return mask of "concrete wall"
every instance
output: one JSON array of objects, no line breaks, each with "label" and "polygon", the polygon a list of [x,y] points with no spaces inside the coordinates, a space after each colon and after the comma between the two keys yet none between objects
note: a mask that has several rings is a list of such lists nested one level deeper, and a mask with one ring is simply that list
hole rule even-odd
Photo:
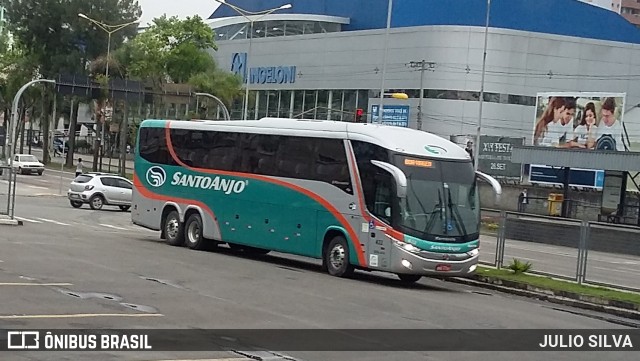
[{"label": "concrete wall", "polygon": [[[537,92],[568,91],[627,92],[627,109],[640,103],[640,82],[628,78],[628,74],[640,74],[640,46],[631,44],[511,30],[491,29],[489,37],[485,91],[503,94],[535,96]],[[250,67],[265,66],[297,66],[298,75],[295,84],[251,84],[251,90],[380,89],[384,38],[384,30],[361,31],[254,39]],[[406,65],[411,61],[425,60],[436,63],[434,70],[425,73],[425,88],[476,91],[480,89],[484,28],[453,26],[428,26],[422,27],[392,29],[390,36],[385,89],[420,89],[420,74]],[[423,129],[445,137],[450,135],[475,133],[478,117],[478,102],[472,99],[468,100],[425,99],[424,110],[425,120]],[[531,106],[501,103],[486,102],[483,108],[483,134],[524,137],[530,142],[536,110]],[[212,53],[222,69],[231,69],[232,53],[247,52],[248,40],[219,41],[219,50]],[[640,120],[634,121],[625,122],[632,141],[640,136]],[[418,99],[411,99],[403,104],[411,104],[413,121],[410,126],[415,127]]]}]

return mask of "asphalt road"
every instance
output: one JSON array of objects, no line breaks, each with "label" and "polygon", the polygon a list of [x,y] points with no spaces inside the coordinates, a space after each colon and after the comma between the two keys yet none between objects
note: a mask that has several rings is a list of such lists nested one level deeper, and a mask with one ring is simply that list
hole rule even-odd
[{"label": "asphalt road", "polygon": [[[566,247],[512,240],[505,240],[504,265],[508,265],[514,258],[531,262],[534,270],[566,277],[575,278],[577,266],[578,249]],[[636,256],[589,251],[587,255],[587,268],[586,277],[588,281],[621,286],[631,288],[640,289],[640,257]],[[487,263],[494,264],[495,260],[497,238],[493,236],[483,236],[481,238],[481,261]]]},{"label": "asphalt road", "polygon": [[[167,245],[159,239],[157,233],[135,227],[130,223],[130,213],[113,210],[92,211],[87,207],[72,209],[64,197],[19,195],[15,212],[25,222],[22,227],[0,227],[0,329],[57,328],[305,328],[431,328],[435,329],[486,328],[596,329],[638,327],[637,322],[559,306],[433,279],[424,279],[412,287],[401,286],[394,276],[375,273],[359,273],[352,279],[335,278],[321,272],[319,263],[276,254],[256,259],[245,258],[226,250],[199,252]],[[523,353],[383,352],[378,353],[288,352],[289,356],[302,360],[512,360],[516,357],[521,360],[636,360],[632,353],[568,352]],[[147,360],[240,358],[233,352],[183,353],[150,351],[143,353],[9,353],[0,356],[2,360]],[[21,178],[20,186],[40,181]],[[25,283],[49,284],[26,287]]]},{"label": "asphalt road", "polygon": [[[577,248],[573,248],[513,240],[507,240],[504,261],[505,265],[509,264],[514,258],[531,262],[535,270],[567,277],[575,278],[578,252]],[[625,255],[588,251],[587,280],[609,284],[615,284],[632,288],[640,289],[640,257]],[[37,197],[58,195],[65,195],[69,184],[74,175],[70,173],[51,170],[47,170],[43,176],[31,175],[18,175],[17,195]],[[481,240],[481,261],[493,264],[495,259],[496,237],[482,235]],[[6,193],[6,182],[0,181],[0,209],[6,209],[6,201],[1,195]]]}]

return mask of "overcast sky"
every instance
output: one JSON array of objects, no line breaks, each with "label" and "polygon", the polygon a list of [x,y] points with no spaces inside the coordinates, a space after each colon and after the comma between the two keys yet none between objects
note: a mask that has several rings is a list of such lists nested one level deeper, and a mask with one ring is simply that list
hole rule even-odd
[{"label": "overcast sky", "polygon": [[138,0],[143,12],[142,16],[141,25],[144,26],[148,24],[151,20],[164,14],[168,16],[177,16],[181,18],[184,18],[188,16],[198,15],[204,19],[208,18],[219,5],[213,0]]}]

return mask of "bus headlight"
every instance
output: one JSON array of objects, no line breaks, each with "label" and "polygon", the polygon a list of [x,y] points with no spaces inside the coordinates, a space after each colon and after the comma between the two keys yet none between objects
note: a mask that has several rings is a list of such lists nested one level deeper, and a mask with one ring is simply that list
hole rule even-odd
[{"label": "bus headlight", "polygon": [[478,249],[476,249],[478,248],[474,249],[466,253],[470,256],[473,257],[474,257],[478,255],[479,253]]}]

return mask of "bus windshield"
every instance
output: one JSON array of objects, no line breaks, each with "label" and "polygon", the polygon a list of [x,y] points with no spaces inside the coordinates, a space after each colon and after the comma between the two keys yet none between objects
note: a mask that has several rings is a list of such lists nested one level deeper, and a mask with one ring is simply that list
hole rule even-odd
[{"label": "bus windshield", "polygon": [[407,193],[406,198],[400,199],[398,213],[395,218],[402,231],[409,235],[429,241],[446,242],[468,242],[477,239],[479,232],[480,208],[475,173],[471,162],[449,161],[427,159],[402,155],[395,155],[395,165],[403,171],[407,178]]}]

